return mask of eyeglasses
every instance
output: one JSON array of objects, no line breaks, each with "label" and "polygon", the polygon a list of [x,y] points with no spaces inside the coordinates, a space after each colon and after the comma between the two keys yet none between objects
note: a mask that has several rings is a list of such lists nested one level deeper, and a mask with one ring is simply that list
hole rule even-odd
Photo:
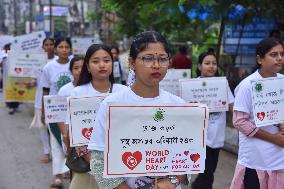
[{"label": "eyeglasses", "polygon": [[280,56],[282,59],[284,56],[284,52],[272,52],[267,55],[271,56],[269,57],[276,58]]},{"label": "eyeglasses", "polygon": [[154,62],[157,61],[161,67],[168,67],[169,63],[169,57],[167,56],[160,56],[156,58],[154,57],[156,56],[152,55],[148,54],[149,55],[145,55],[141,57],[137,57],[137,58],[142,60],[143,64],[147,67],[152,67],[150,66],[154,65]]}]

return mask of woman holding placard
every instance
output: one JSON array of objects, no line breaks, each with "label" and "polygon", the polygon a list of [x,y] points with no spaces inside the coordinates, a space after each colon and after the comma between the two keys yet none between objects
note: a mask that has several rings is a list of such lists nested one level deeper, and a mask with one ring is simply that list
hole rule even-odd
[{"label": "woman holding placard", "polygon": [[[81,97],[92,96],[98,96],[107,95],[110,93],[114,93],[127,88],[126,86],[119,84],[114,84],[113,69],[113,60],[110,48],[104,45],[100,44],[94,44],[89,47],[84,58],[84,62],[78,83],[77,87],[73,89],[71,96]],[[88,173],[77,173],[75,171],[70,185],[70,189],[85,188],[98,188],[97,184],[92,176]],[[86,146],[79,147],[75,147],[79,157],[83,157],[86,161],[90,162],[90,154]]]},{"label": "woman holding placard", "polygon": [[[34,107],[35,107],[34,117],[32,123],[31,122],[31,127],[36,127],[40,129],[40,133],[41,139],[43,146],[44,155],[41,160],[42,163],[48,163],[50,160],[50,147],[49,136],[47,128],[41,121],[42,98],[42,88],[40,84],[41,74],[37,79],[37,85],[35,99]],[[47,53],[48,58],[48,62],[54,61],[57,57],[55,56],[54,47],[55,40],[52,38],[44,38],[42,46],[43,50]]]},{"label": "woman holding placard", "polygon": [[[205,169],[204,173],[200,173],[192,184],[192,189],[212,189],[214,178],[214,173],[216,169],[220,150],[224,145],[225,138],[226,116],[226,112],[211,112],[209,115],[209,120],[207,134],[206,154]],[[205,52],[199,55],[198,62],[197,75],[203,78],[210,77],[214,77],[218,76],[218,69],[216,57],[214,52]],[[228,98],[229,106],[229,110],[232,111],[233,105],[234,97],[228,85],[227,84]]]},{"label": "woman holding placard", "polygon": [[235,98],[233,120],[233,124],[239,131],[239,143],[238,162],[236,166],[234,177],[230,188],[233,189],[284,189],[284,146],[283,123],[278,125],[269,125],[262,127],[256,127],[253,110],[251,81],[271,77],[284,77],[279,72],[283,66],[284,49],[283,44],[274,38],[266,38],[259,42],[256,47],[257,70],[242,81],[235,90]]},{"label": "woman holding placard", "polygon": [[[43,96],[48,95],[57,95],[60,88],[66,84],[72,81],[73,77],[69,69],[69,56],[71,51],[72,45],[70,39],[66,38],[61,38],[56,40],[55,45],[55,50],[59,58],[50,62],[44,66],[43,70],[43,74],[41,78],[41,84],[43,88]],[[51,182],[50,187],[59,187],[63,186],[62,177],[63,179],[63,173],[70,171],[65,165],[65,161],[66,161],[62,146],[61,133],[59,128],[56,123],[49,124],[50,138],[51,147],[52,155],[52,162],[53,174],[55,177],[53,181]],[[44,108],[42,108],[42,122],[45,123],[45,117]]]},{"label": "woman holding placard", "polygon": [[159,82],[165,77],[169,63],[169,50],[168,45],[164,37],[161,36],[158,32],[152,31],[147,31],[139,34],[135,37],[130,48],[130,53],[129,62],[131,69],[135,71],[136,79],[132,86],[127,88],[127,89],[111,95],[102,102],[96,117],[94,129],[88,148],[88,149],[92,151],[90,165],[91,169],[91,173],[95,176],[96,180],[101,188],[113,188],[118,189],[143,188],[148,189],[152,188],[165,189],[169,189],[180,188],[179,183],[185,180],[185,175],[164,177],[158,180],[155,185],[153,177],[143,177],[127,179],[128,178],[114,178],[110,179],[103,178],[104,160],[105,132],[106,132],[107,114],[107,102],[134,103],[144,102],[149,103],[184,103],[184,101],[178,97],[159,89]]}]

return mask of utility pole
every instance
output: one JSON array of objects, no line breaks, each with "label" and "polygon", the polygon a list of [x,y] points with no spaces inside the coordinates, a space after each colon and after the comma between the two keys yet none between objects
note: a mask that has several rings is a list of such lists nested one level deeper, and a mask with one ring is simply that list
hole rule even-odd
[{"label": "utility pole", "polygon": [[29,0],[29,32],[31,33],[33,30],[33,0]]},{"label": "utility pole", "polygon": [[50,26],[50,36],[53,36],[53,26],[52,21],[53,23],[52,18],[52,0],[49,0],[49,20],[50,24],[49,22]]},{"label": "utility pole", "polygon": [[[97,18],[96,21],[96,25],[95,23],[96,29],[95,27],[96,33],[97,34],[100,36],[101,22],[100,18]],[[101,4],[101,0],[96,0],[95,7],[95,11],[97,14],[100,10]]]},{"label": "utility pole", "polygon": [[16,12],[17,8],[17,4],[16,0],[13,0],[13,9],[14,23],[14,34],[16,37],[17,33],[17,13]]},{"label": "utility pole", "polygon": [[84,11],[84,7],[83,0],[81,0],[81,22],[82,36],[85,36],[85,26]]}]

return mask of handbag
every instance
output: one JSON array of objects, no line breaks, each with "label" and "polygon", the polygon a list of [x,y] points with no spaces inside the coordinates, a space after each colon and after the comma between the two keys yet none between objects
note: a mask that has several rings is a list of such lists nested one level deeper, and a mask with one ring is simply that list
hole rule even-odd
[{"label": "handbag", "polygon": [[76,172],[81,173],[85,173],[90,171],[90,163],[86,161],[83,157],[78,156],[77,152],[76,151],[75,147],[71,147],[67,152],[66,165],[70,170]]}]

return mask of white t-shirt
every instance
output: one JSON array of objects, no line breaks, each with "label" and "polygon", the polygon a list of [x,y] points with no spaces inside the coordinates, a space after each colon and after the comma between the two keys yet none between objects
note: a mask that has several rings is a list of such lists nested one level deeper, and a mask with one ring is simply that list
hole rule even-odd
[{"label": "white t-shirt", "polygon": [[70,82],[68,83],[62,87],[60,89],[58,93],[59,96],[63,96],[66,97],[71,96],[72,92],[75,87],[73,83],[74,82]]},{"label": "white t-shirt", "polygon": [[[102,93],[96,90],[93,86],[91,82],[88,83],[80,86],[75,87],[72,92],[71,96],[92,96],[108,94],[110,92],[104,93]],[[120,84],[113,84],[112,93],[114,93],[124,89],[125,89],[129,88],[125,86]]]},{"label": "white t-shirt", "polygon": [[[207,146],[211,147],[212,148],[220,148],[224,146],[225,137],[226,119],[226,112],[213,112],[209,114],[207,137]],[[228,100],[229,104],[230,104],[234,102],[234,97],[231,91],[229,86],[227,85],[228,96]]]},{"label": "white t-shirt", "polygon": [[[36,89],[35,100],[34,107],[38,109],[41,109],[42,105],[42,92],[43,94],[41,82],[42,73],[40,77],[39,75],[37,78],[37,85]],[[47,64],[58,59],[57,55],[56,57],[55,55],[52,59],[48,59],[47,63],[45,64]]]},{"label": "white t-shirt", "polygon": [[49,95],[56,95],[61,87],[70,82],[74,79],[73,78],[69,69],[69,62],[65,64],[61,64],[54,60],[44,66],[43,71],[43,73],[41,79],[41,83],[42,87],[45,87],[50,89]]},{"label": "white t-shirt", "polygon": [[105,138],[107,119],[107,114],[106,116],[107,108],[107,103],[110,102],[118,102],[125,103],[123,102],[132,103],[142,102],[149,103],[184,103],[186,102],[182,99],[165,91],[160,89],[160,95],[154,98],[144,98],[137,95],[132,91],[130,87],[125,90],[118,92],[107,97],[101,104],[96,116],[94,127],[95,132],[93,132],[88,147],[88,149],[93,150],[104,151],[105,142]]},{"label": "white t-shirt", "polygon": [[[284,149],[276,145],[271,143],[264,140],[259,139],[255,137],[249,137],[240,132],[239,133],[239,144],[238,163],[244,166],[252,169],[267,170],[277,170],[284,169]],[[241,112],[245,112],[250,114],[250,121],[254,124],[254,116],[252,108],[251,87],[251,80],[256,79],[262,79],[262,77],[257,70],[252,74],[246,78],[239,84],[235,90],[235,96],[234,109]],[[275,126],[271,125],[269,126],[261,127],[261,129],[273,134],[278,132],[279,128]],[[283,75],[277,73],[277,77],[284,77]]]}]

